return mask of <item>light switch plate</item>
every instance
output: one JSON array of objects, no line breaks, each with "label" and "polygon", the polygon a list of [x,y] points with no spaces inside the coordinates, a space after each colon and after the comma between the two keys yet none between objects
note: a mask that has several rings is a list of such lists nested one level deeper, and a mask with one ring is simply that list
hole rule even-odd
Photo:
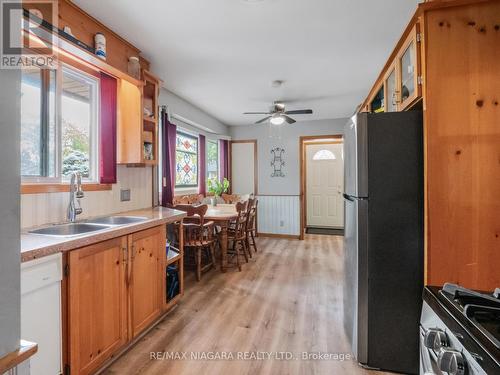
[{"label": "light switch plate", "polygon": [[130,201],[131,199],[131,190],[129,189],[121,189],[120,192],[120,201]]}]

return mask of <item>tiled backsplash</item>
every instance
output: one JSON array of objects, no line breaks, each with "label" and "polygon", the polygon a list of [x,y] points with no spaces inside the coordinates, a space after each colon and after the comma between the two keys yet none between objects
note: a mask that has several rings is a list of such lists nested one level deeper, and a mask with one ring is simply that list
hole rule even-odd
[{"label": "tiled backsplash", "polygon": [[[128,168],[124,166],[118,166],[117,175],[118,183],[113,185],[112,190],[106,191],[98,191],[84,192],[85,196],[81,201],[83,212],[77,219],[81,219],[86,217],[103,215],[132,210],[146,208],[152,206],[152,167],[140,168]],[[69,198],[69,193],[44,193],[42,194],[23,194],[21,197],[21,227],[25,228],[66,221],[66,214]],[[123,202],[120,201],[120,189],[131,189],[131,200]]]}]

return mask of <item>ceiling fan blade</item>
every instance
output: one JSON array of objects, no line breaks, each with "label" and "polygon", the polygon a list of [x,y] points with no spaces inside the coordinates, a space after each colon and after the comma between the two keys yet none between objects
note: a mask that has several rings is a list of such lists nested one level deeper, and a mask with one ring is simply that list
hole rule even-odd
[{"label": "ceiling fan blade", "polygon": [[305,109],[303,110],[297,110],[285,111],[285,114],[291,115],[304,114],[311,114],[314,112],[310,109]]},{"label": "ceiling fan blade", "polygon": [[264,122],[271,118],[273,116],[268,116],[256,122],[255,123],[255,124],[259,124]]},{"label": "ceiling fan blade", "polygon": [[245,112],[242,114],[252,114],[267,115],[271,113],[267,112]]},{"label": "ceiling fan blade", "polygon": [[290,117],[286,115],[282,115],[282,116],[288,124],[292,124],[296,122],[296,120],[295,120]]}]

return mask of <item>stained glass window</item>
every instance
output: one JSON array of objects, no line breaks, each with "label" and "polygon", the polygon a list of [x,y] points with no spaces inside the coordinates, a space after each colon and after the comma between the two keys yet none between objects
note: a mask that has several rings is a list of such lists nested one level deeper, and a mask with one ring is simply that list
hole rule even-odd
[{"label": "stained glass window", "polygon": [[176,139],[176,187],[194,187],[198,185],[198,139],[187,134],[178,132]]}]

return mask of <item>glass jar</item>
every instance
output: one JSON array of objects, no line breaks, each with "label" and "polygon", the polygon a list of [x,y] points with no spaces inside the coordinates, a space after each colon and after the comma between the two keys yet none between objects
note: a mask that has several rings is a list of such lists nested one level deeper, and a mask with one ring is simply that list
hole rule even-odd
[{"label": "glass jar", "polygon": [[128,74],[137,79],[140,79],[141,67],[140,68],[139,58],[135,56],[130,56],[128,62]]}]

